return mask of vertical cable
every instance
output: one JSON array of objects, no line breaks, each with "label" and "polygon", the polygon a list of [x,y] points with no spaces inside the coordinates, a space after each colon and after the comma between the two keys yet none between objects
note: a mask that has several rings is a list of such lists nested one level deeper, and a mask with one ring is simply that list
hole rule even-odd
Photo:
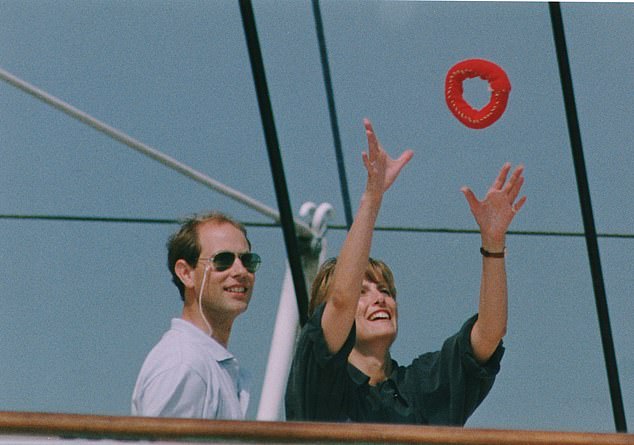
[{"label": "vertical cable", "polygon": [[614,419],[617,432],[626,432],[627,430],[618,372],[614,346],[611,329],[596,232],[594,221],[587,175],[584,158],[580,131],[576,108],[572,79],[570,69],[560,5],[558,2],[550,2],[549,6],[564,99],[567,121],[582,214],[586,241],[590,265],[601,336],[611,398]]},{"label": "vertical cable", "polygon": [[303,326],[307,320],[308,298],[297,238],[279,146],[261,52],[251,0],[240,0],[240,7],[244,29],[260,112],[278,204],[289,264],[293,281],[299,312],[299,323]]},{"label": "vertical cable", "polygon": [[322,70],[326,92],[331,127],[336,156],[340,185],[344,207],[347,228],[350,229],[353,220],[349,193],[343,156],[333,91],[327,54],[327,50],[323,28],[322,18],[319,4],[319,0],[313,0],[312,2],[316,29],[319,46]]}]

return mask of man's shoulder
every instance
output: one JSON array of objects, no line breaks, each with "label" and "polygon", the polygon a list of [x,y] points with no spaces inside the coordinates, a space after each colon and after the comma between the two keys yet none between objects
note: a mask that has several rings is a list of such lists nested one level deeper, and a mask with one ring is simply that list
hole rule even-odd
[{"label": "man's shoulder", "polygon": [[146,359],[146,366],[157,367],[164,369],[175,367],[188,366],[196,369],[209,362],[209,354],[203,343],[191,337],[186,331],[172,328],[165,332],[158,342],[149,353]]}]

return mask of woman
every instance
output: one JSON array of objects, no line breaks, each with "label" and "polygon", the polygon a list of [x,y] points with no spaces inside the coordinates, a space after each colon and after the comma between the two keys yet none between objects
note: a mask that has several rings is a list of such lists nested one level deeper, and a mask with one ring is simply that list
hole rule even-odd
[{"label": "woman", "polygon": [[524,204],[526,197],[516,200],[524,180],[522,166],[518,167],[506,182],[511,164],[504,165],[483,201],[479,201],[468,187],[462,190],[481,231],[483,265],[478,314],[467,320],[459,332],[445,341],[440,351],[422,354],[408,366],[399,366],[390,356],[389,348],[397,336],[397,319],[396,290],[390,269],[383,262],[369,257],[374,226],[384,194],[414,154],[408,149],[397,159],[390,158],[382,148],[369,121],[364,120],[369,150],[363,153],[363,161],[368,174],[366,186],[355,218],[337,259],[327,261],[321,268],[312,286],[311,317],[301,333],[289,378],[286,396],[287,420],[340,421],[463,425],[491,388],[503,353],[501,341],[506,331],[507,313],[507,292],[504,259],[506,231],[514,216]]}]

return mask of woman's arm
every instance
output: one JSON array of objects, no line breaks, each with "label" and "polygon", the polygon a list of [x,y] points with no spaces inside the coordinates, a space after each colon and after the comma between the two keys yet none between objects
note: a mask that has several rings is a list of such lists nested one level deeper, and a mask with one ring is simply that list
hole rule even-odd
[{"label": "woman's arm", "polygon": [[[507,182],[506,180],[511,167],[510,163],[505,163],[496,179],[487,193],[483,201],[478,200],[470,189],[466,187],[462,189],[481,232],[483,255],[478,318],[471,332],[471,342],[475,357],[480,363],[484,363],[492,356],[506,332],[508,315],[507,302],[507,285],[504,254],[506,232],[515,215],[527,200],[525,196],[516,201],[524,181],[523,166],[517,167]],[[495,254],[488,257],[487,252]]]},{"label": "woman's arm", "polygon": [[367,180],[365,189],[352,225],[348,233],[340,252],[326,298],[326,305],[322,319],[322,327],[325,339],[331,352],[336,352],[342,347],[349,334],[352,327],[363,280],[368,264],[374,226],[376,221],[384,194],[398,176],[401,170],[413,156],[412,150],[405,150],[398,159],[391,159],[383,149],[377,138],[370,121],[365,118],[364,122],[368,143],[368,151],[362,154],[363,162],[367,171]]}]

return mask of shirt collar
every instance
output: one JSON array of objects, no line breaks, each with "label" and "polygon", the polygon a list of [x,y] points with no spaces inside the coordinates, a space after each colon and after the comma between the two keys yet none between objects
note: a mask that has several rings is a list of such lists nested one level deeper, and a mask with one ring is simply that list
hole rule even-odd
[{"label": "shirt collar", "polygon": [[233,360],[234,356],[223,346],[213,338],[189,321],[179,318],[173,318],[171,321],[171,328],[176,331],[183,332],[195,341],[203,345],[208,348],[212,358],[218,362]]},{"label": "shirt collar", "polygon": [[[360,386],[369,382],[369,377],[353,365],[348,362],[347,367],[348,373],[352,380],[356,385]],[[391,359],[392,365],[392,370],[391,374],[388,379],[396,381],[398,364],[395,359]]]}]

